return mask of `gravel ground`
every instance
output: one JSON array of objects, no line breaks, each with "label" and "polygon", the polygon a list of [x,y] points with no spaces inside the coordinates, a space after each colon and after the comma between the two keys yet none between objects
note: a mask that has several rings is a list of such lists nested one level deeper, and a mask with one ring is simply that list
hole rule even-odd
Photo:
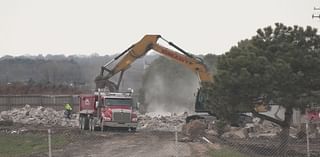
[{"label": "gravel ground", "polygon": [[55,150],[53,156],[61,157],[65,156],[90,157],[103,157],[107,156],[118,157],[170,157],[174,156],[185,157],[191,157],[192,152],[189,143],[179,143],[175,144],[175,137],[174,133],[170,132],[156,132],[144,131],[132,133],[123,131],[121,132],[98,132],[92,133],[92,138],[85,141],[79,141],[74,143],[70,143],[65,149]]}]

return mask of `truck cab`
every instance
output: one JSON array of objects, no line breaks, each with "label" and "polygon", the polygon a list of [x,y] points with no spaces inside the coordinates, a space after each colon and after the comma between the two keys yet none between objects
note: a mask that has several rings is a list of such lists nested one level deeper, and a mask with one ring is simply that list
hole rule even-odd
[{"label": "truck cab", "polygon": [[126,92],[102,92],[98,91],[91,95],[80,95],[80,107],[79,123],[80,129],[88,130],[88,129],[92,131],[98,129],[98,128],[103,131],[107,129],[112,127],[123,128],[127,128],[130,130],[135,131],[138,124],[136,109],[137,107],[134,102],[132,95],[134,91]]},{"label": "truck cab", "polygon": [[118,93],[112,92],[114,93],[108,93],[101,98],[103,98],[101,110],[101,128],[104,129],[108,127],[124,127],[129,128],[132,130],[136,130],[137,124],[137,115],[135,111],[135,107],[133,99],[131,95],[131,93]]}]

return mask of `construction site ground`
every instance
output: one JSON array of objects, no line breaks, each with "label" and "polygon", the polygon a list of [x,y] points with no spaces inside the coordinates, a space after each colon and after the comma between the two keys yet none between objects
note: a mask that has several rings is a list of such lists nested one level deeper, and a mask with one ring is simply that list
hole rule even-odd
[{"label": "construction site ground", "polygon": [[[149,156],[158,157],[174,157],[172,156],[189,157],[205,156],[209,152],[209,148],[206,143],[196,142],[180,142],[176,143],[175,138],[175,132],[157,131],[145,131],[129,132],[126,130],[114,130],[102,132],[98,131],[93,132],[87,131],[82,131],[76,128],[62,127],[56,127],[54,128],[50,128],[52,141],[52,157],[71,157],[75,156],[80,157],[103,157],[107,156],[120,157],[151,157]],[[15,124],[12,126],[0,126],[0,137],[4,139],[8,147],[13,146],[8,150],[0,149],[0,153],[4,156],[41,157],[48,156],[48,127],[31,126],[27,126],[20,124]],[[19,140],[19,142],[12,140],[16,136]],[[37,142],[32,143],[34,140]]]},{"label": "construction site ground", "polygon": [[[236,127],[229,127],[220,137],[215,123],[211,123],[207,126],[201,121],[195,120],[185,125],[185,114],[166,114],[159,115],[155,113],[148,113],[143,115],[139,115],[139,124],[136,132],[130,132],[126,129],[114,129],[102,132],[96,131],[80,130],[78,124],[78,114],[73,114],[70,119],[64,117],[63,111],[56,111],[49,108],[39,107],[33,108],[27,105],[25,107],[8,111],[2,111],[0,114],[0,156],[9,157],[41,157],[48,156],[48,128],[51,132],[52,157],[102,157],[106,156],[121,157],[172,157],[176,156],[183,157],[207,157],[218,156],[225,157],[271,156],[275,156],[277,148],[280,142],[278,137],[279,127],[275,126],[271,122],[253,123],[248,123],[254,126],[249,131],[249,128]],[[305,137],[299,134],[295,128],[292,128],[290,132],[290,138],[288,145],[288,155],[294,157],[306,156],[307,148],[307,142]],[[319,147],[319,143],[320,139],[315,135],[309,141],[311,157],[320,156]]]}]

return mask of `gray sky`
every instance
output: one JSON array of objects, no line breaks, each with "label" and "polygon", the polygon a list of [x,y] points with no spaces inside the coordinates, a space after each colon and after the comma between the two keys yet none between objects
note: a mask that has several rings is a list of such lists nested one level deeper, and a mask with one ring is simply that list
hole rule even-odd
[{"label": "gray sky", "polygon": [[142,38],[146,34],[159,34],[188,51],[195,54],[204,54],[211,53],[220,54],[229,50],[231,46],[236,45],[238,41],[255,35],[257,29],[265,26],[272,25],[276,22],[281,22],[287,25],[298,25],[303,26],[310,25],[319,29],[320,20],[312,19],[313,7],[320,7],[320,0],[240,0],[175,0],[0,0],[0,56],[7,55],[18,55],[29,54],[33,55],[44,54],[86,54],[97,53],[101,55],[119,53]]}]

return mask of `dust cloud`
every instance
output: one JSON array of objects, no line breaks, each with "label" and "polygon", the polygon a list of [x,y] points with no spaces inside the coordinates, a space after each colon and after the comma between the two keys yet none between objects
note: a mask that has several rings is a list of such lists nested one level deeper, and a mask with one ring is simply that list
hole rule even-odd
[{"label": "dust cloud", "polygon": [[168,80],[165,76],[161,75],[153,75],[146,84],[145,98],[145,102],[148,106],[147,108],[147,112],[154,112],[159,114],[176,113],[180,113],[187,112],[189,113],[194,111],[194,107],[197,89],[199,88],[199,82],[197,77],[193,74],[186,76],[187,79],[178,78],[172,81]]}]

